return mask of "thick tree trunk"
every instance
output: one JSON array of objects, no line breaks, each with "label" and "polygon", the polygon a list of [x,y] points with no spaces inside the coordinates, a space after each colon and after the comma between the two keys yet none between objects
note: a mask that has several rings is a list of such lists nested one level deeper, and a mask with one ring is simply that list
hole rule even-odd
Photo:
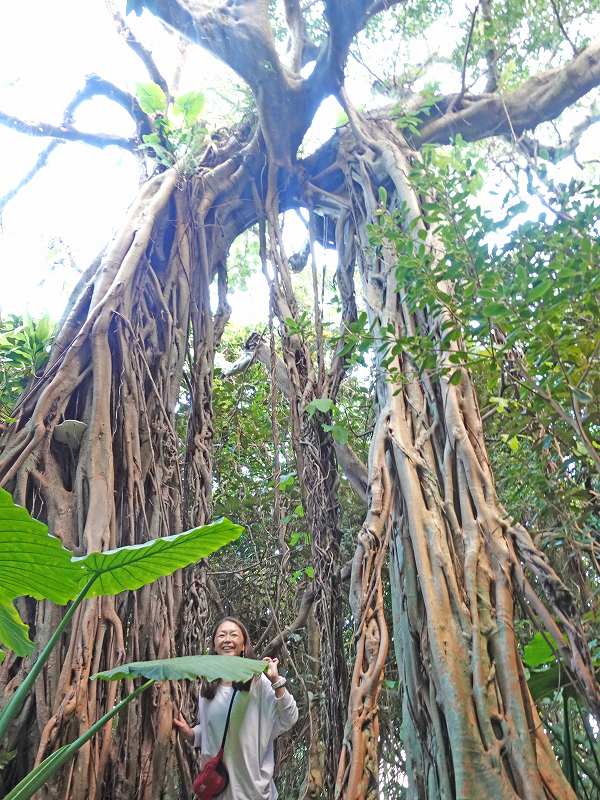
[{"label": "thick tree trunk", "polygon": [[[458,385],[451,384],[447,376],[418,375],[408,355],[401,352],[376,365],[378,404],[385,417],[387,460],[372,459],[370,474],[370,514],[381,507],[373,493],[382,482],[393,487],[387,523],[392,533],[391,591],[394,604],[394,644],[404,692],[403,729],[411,798],[472,798],[487,795],[505,798],[566,798],[575,796],[558,765],[529,694],[513,628],[515,592],[548,624],[557,628],[527,579],[523,567],[529,568],[544,587],[552,611],[571,643],[571,667],[593,703],[596,698],[588,660],[569,617],[575,611],[564,587],[521,527],[513,525],[498,501],[485,448],[481,419],[471,378],[465,370]],[[348,193],[354,198],[355,230],[363,256],[360,261],[364,295],[376,338],[381,345],[390,338],[421,333],[439,341],[441,316],[426,312],[412,313],[396,280],[397,257],[390,242],[370,243],[367,226],[377,222],[377,185],[386,185],[392,207],[405,210],[405,225],[420,216],[419,199],[408,181],[410,152],[392,130],[364,124],[362,142],[348,161],[353,180]],[[364,654],[364,634],[360,640],[353,691],[363,690],[358,708],[349,703],[349,727],[357,735],[348,742],[350,761],[342,796],[355,800],[366,795],[367,781],[360,769],[353,772],[352,758],[362,760],[376,729],[376,710],[367,718],[378,693]],[[417,222],[414,232],[416,253],[421,242],[416,231],[425,230],[427,248],[436,248],[435,233]],[[363,593],[361,625],[366,628],[368,605]],[[385,640],[385,623],[378,620],[380,640]],[[374,527],[381,547],[381,519]],[[361,713],[364,721],[358,736],[356,721]],[[359,544],[361,558],[370,549]],[[445,367],[444,355],[439,351],[440,366]],[[374,530],[368,518],[365,531]]]},{"label": "thick tree trunk", "polygon": [[[212,425],[211,387],[214,347],[227,315],[223,302],[213,322],[207,288],[215,272],[224,275],[224,260],[231,241],[245,225],[236,215],[236,163],[226,160],[180,188],[177,170],[171,168],[143,185],[123,227],[95,270],[90,271],[77,289],[55,341],[46,373],[21,400],[16,422],[5,437],[0,465],[1,482],[13,491],[16,501],[30,507],[75,552],[85,552],[141,542],[181,530],[184,523],[204,523],[210,514]],[[92,674],[125,658],[140,660],[177,656],[176,636],[182,636],[188,650],[202,649],[193,595],[182,616],[182,575],[177,575],[133,593],[86,602],[74,619],[73,625],[38,682],[35,693],[10,732],[8,748],[16,747],[19,755],[1,775],[7,788],[37,760],[84,731],[115,701],[120,685],[88,682]],[[166,770],[175,775],[172,726],[174,690],[162,683],[80,752],[71,766],[44,792],[48,797],[78,800],[106,797],[156,800],[166,783]],[[184,497],[180,468],[180,441],[175,429],[175,412],[180,396],[184,363],[189,345],[190,322],[193,333],[191,411],[185,464],[186,492]],[[35,639],[42,647],[61,613],[42,602],[35,615]],[[27,664],[7,658],[0,674],[7,695],[20,683]],[[229,207],[212,206],[223,187],[231,193]],[[193,573],[186,585],[186,600],[199,583]]]},{"label": "thick tree trunk", "polygon": [[[22,401],[17,420],[6,441],[0,468],[3,482],[13,489],[17,502],[29,505],[72,550],[83,552],[138,542],[181,528],[180,487],[173,419],[186,343],[189,289],[178,253],[169,240],[169,219],[176,182],[174,170],[156,177],[143,187],[122,230],[104,256],[95,274],[80,287],[56,340],[45,375]],[[88,728],[104,708],[114,705],[118,685],[103,687],[88,681],[91,674],[124,658],[125,651],[139,658],[164,657],[174,653],[173,620],[178,617],[181,592],[174,579],[165,579],[161,584],[133,595],[87,601],[76,616],[69,635],[38,683],[31,715],[14,732],[16,742],[39,741],[36,760]],[[111,784],[116,794],[136,791],[149,798],[156,780],[160,785],[170,736],[168,715],[169,687],[154,690],[152,723],[149,704],[138,703],[123,721],[114,742],[109,730],[81,750],[72,768],[45,792],[51,797],[97,797]],[[41,646],[51,633],[47,624],[38,640]],[[68,439],[62,434],[68,425],[77,433]],[[48,615],[43,604],[38,607],[37,620]],[[6,690],[20,681],[22,665]],[[116,769],[115,754],[127,768]]]}]

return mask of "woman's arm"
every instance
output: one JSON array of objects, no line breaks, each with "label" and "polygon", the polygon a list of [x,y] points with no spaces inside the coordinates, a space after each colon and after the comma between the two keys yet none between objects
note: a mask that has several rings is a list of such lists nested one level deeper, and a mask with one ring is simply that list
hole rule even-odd
[{"label": "woman's arm", "polygon": [[284,687],[282,697],[275,697],[274,712],[274,737],[292,728],[298,719],[298,710],[296,702],[293,696]]},{"label": "woman's arm", "polygon": [[296,703],[293,697],[287,690],[285,685],[274,689],[268,683],[272,684],[278,682],[280,678],[278,671],[278,659],[273,659],[265,658],[264,660],[268,663],[268,667],[265,673],[266,680],[264,683],[266,691],[271,695],[272,701],[272,710],[274,721],[274,737],[290,729],[296,722],[298,718],[298,711]]},{"label": "woman's arm", "polygon": [[189,725],[183,716],[184,715],[179,714],[179,716],[173,719],[173,726],[184,736],[189,739],[193,739],[195,736],[195,729],[190,726]]},{"label": "woman's arm", "polygon": [[179,716],[173,719],[173,726],[186,738],[193,741],[193,746],[197,748],[201,747],[201,728],[200,723],[193,727],[189,725],[183,716],[180,713]]}]

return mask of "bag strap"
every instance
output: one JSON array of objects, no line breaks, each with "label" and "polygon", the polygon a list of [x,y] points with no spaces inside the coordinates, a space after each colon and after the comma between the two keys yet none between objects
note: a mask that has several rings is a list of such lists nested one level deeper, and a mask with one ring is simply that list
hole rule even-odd
[{"label": "bag strap", "polygon": [[232,697],[230,702],[226,720],[226,723],[222,739],[221,747],[221,751],[225,750],[224,749],[225,743],[228,730],[233,703],[238,689],[234,688]]}]

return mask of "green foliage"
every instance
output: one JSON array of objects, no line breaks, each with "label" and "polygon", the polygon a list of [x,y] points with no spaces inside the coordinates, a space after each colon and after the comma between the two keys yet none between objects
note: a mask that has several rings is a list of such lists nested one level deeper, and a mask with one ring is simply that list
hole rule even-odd
[{"label": "green foliage", "polygon": [[224,519],[175,535],[152,540],[141,544],[98,553],[91,553],[81,557],[73,556],[56,537],[49,535],[46,525],[32,518],[26,510],[16,505],[6,490],[0,489],[0,642],[22,655],[30,653],[32,649],[26,630],[11,602],[14,598],[26,595],[39,599],[49,599],[61,604],[73,599],[88,587],[83,596],[92,597],[116,594],[128,590],[133,590],[200,560],[241,536],[243,528]]},{"label": "green foliage", "polygon": [[357,315],[357,319],[348,325],[342,336],[332,338],[332,344],[341,344],[340,355],[347,359],[349,366],[366,366],[365,356],[370,350],[374,339],[368,325],[368,320],[366,312],[361,310]]},{"label": "green foliage", "polygon": [[177,570],[197,562],[240,537],[243,531],[242,527],[223,518],[215,522],[175,535],[154,539],[144,543],[72,558],[74,563],[83,568],[86,578],[96,578],[86,596],[90,597],[112,595],[128,590],[134,590],[161,577],[171,574]]},{"label": "green foliage", "polygon": [[91,584],[86,596],[91,597],[116,594],[128,590],[133,590],[202,559],[239,537],[244,529],[225,519],[182,533],[149,541],[145,543],[79,557],[73,556],[56,537],[49,535],[46,525],[32,518],[26,510],[14,504],[10,495],[5,490],[0,489],[0,631],[0,642],[24,656],[31,646],[11,601],[17,597],[26,595],[39,599],[46,598],[63,604],[76,597],[87,582]]},{"label": "green foliage", "polygon": [[328,398],[316,398],[309,403],[306,407],[306,410],[309,416],[313,416],[317,411],[325,414],[331,411],[334,407],[333,401]]},{"label": "green foliage", "polygon": [[409,40],[420,35],[438,19],[453,10],[453,0],[405,0],[397,10],[393,9],[391,13],[392,23],[391,27],[382,15],[375,16],[369,23],[366,34],[371,37],[377,36],[377,42],[381,44],[383,36],[397,37],[399,33],[404,39]]},{"label": "green foliage", "polygon": [[136,94],[141,108],[147,114],[154,115],[167,112],[167,98],[162,88],[152,81],[146,83],[138,83],[136,86]]},{"label": "green foliage", "polygon": [[251,233],[247,233],[236,239],[231,248],[228,257],[227,265],[228,277],[228,286],[233,291],[237,290],[246,291],[248,287],[248,280],[255,274],[260,271],[260,265],[259,246],[257,237]]},{"label": "green foliage", "polygon": [[[567,45],[564,35],[559,26],[557,16],[576,47],[581,48],[586,45],[589,28],[578,23],[587,17],[591,25],[600,10],[599,0],[562,0],[553,4],[542,0],[507,0],[502,3],[490,3],[491,18],[486,20],[480,8],[470,39],[467,61],[467,85],[472,85],[487,68],[486,54],[492,49],[497,55],[497,66],[502,90],[510,90],[539,69],[539,62],[546,62]],[[470,17],[465,16],[462,25],[462,38],[458,41],[451,59],[458,71],[462,69],[471,23]]]},{"label": "green foliage", "polygon": [[171,103],[160,86],[152,82],[137,85],[136,92],[141,108],[152,119],[153,131],[143,136],[143,147],[150,151],[160,164],[167,168],[177,164],[182,175],[193,174],[199,159],[207,143],[207,129],[199,122],[199,117],[204,107],[205,98],[203,93],[196,91],[190,91],[178,97]]},{"label": "green foliage", "polygon": [[331,432],[334,440],[338,443],[344,445],[348,443],[349,438],[349,434],[348,430],[342,421],[340,421],[340,413],[331,399],[327,398],[316,398],[306,405],[306,411],[311,418],[318,412],[324,415],[331,414],[333,419],[332,423],[322,422],[322,427],[324,431]]},{"label": "green foliage", "polygon": [[529,667],[536,668],[554,662],[556,659],[557,646],[549,635],[538,632],[534,636],[525,646],[523,650],[523,659],[525,664]]},{"label": "green foliage", "polygon": [[197,121],[204,107],[205,101],[204,95],[200,92],[194,91],[190,91],[176,98],[173,108],[175,114],[182,114],[186,127],[192,127]]},{"label": "green foliage", "polygon": [[113,680],[143,677],[154,681],[171,680],[193,680],[199,678],[204,678],[209,681],[220,679],[236,682],[244,682],[266,670],[267,664],[263,661],[233,656],[201,655],[203,656],[188,656],[143,662],[135,662],[124,664],[109,670],[97,673],[91,679]]},{"label": "green foliage", "polygon": [[47,598],[59,603],[64,603],[76,596],[81,585],[82,569],[72,563],[70,552],[63,547],[59,539],[48,534],[46,526],[31,517],[25,509],[15,505],[10,494],[0,487],[0,643],[22,656],[29,655],[35,647],[29,638],[27,626],[22,622],[12,602],[16,597],[27,595],[38,599]]},{"label": "green foliage", "polygon": [[[411,179],[420,192],[427,194],[423,218],[403,225],[403,211],[382,214],[370,233],[374,247],[386,240],[392,240],[398,254],[397,280],[405,288],[408,305],[415,311],[442,312],[447,315],[439,345],[425,335],[389,341],[387,348],[388,364],[399,352],[409,352],[419,370],[440,370],[448,378],[461,379],[456,367],[476,369],[485,381],[485,392],[500,413],[515,409],[527,409],[543,427],[552,442],[556,436],[562,445],[561,451],[592,463],[600,429],[600,274],[596,267],[600,249],[595,223],[600,213],[600,187],[585,188],[575,182],[557,187],[551,199],[556,211],[522,221],[528,204],[511,189],[499,200],[504,213],[495,220],[471,199],[484,182],[485,165],[460,144],[444,153],[426,147],[423,163],[415,163]],[[445,257],[440,258],[426,245],[426,228],[434,228]],[[512,452],[518,451],[522,431],[514,430],[504,440]]]},{"label": "green foliage", "polygon": [[[437,85],[425,87],[421,94],[421,101],[418,107],[413,110],[409,113],[403,112],[401,106],[395,111],[394,118],[397,125],[406,134],[411,134],[418,136],[419,132],[419,128],[424,118],[428,116],[435,107],[439,93]],[[380,187],[379,198],[380,202],[384,208],[387,204],[387,197],[384,187]]]},{"label": "green foliage", "polygon": [[15,315],[11,315],[4,320],[0,319],[0,422],[10,422],[10,412],[17,401],[19,396],[32,376],[40,374],[47,361],[54,327],[47,316],[35,321]]},{"label": "green foliage", "polygon": [[46,525],[32,518],[26,510],[14,503],[9,493],[0,488],[0,601],[10,601],[17,597],[26,595],[39,599],[46,598],[62,604],[74,598],[86,579],[81,566],[73,562],[71,553],[64,547],[59,539],[49,534]]},{"label": "green foliage", "polygon": [[35,647],[34,643],[30,640],[29,635],[28,627],[21,619],[17,611],[12,602],[1,601],[0,604],[0,642],[20,656],[28,656],[34,651]]}]

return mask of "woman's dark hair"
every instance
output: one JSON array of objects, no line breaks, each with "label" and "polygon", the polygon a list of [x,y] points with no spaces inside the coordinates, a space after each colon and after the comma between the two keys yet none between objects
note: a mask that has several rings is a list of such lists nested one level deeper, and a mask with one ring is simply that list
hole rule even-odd
[{"label": "woman's dark hair", "polygon": [[[244,644],[243,656],[247,658],[255,659],[256,655],[250,641],[249,633],[246,627],[237,617],[227,616],[218,620],[212,631],[211,639],[210,654],[215,654],[214,644],[217,632],[220,626],[227,622],[233,623],[241,630]],[[213,699],[221,682],[221,678],[211,681],[202,680],[200,691],[201,696],[209,700]],[[245,682],[233,682],[233,687],[240,691],[249,691],[252,683],[252,678]]]}]

